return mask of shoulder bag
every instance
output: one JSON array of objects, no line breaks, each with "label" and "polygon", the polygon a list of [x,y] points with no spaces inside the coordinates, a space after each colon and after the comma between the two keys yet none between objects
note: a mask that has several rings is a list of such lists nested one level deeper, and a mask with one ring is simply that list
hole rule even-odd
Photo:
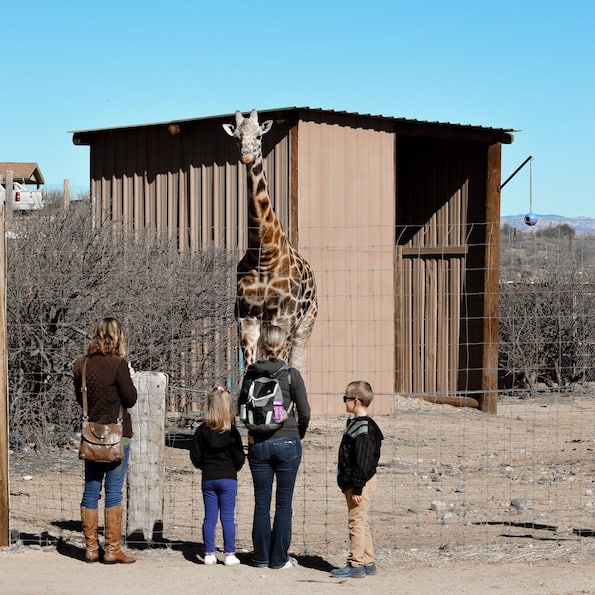
[{"label": "shoulder bag", "polygon": [[85,357],[82,372],[82,381],[81,385],[83,410],[82,415],[82,424],[81,441],[79,449],[79,459],[96,462],[118,463],[124,459],[123,436],[123,409],[121,405],[116,423],[104,424],[89,421],[88,416],[86,373],[87,357]]}]

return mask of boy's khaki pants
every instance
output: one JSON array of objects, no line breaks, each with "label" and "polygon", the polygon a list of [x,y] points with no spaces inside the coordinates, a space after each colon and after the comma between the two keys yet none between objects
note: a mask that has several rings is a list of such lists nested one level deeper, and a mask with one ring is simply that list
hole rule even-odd
[{"label": "boy's khaki pants", "polygon": [[375,474],[365,485],[362,492],[362,500],[357,504],[353,501],[352,494],[352,490],[348,489],[344,491],[348,507],[348,520],[351,551],[349,557],[349,561],[352,566],[368,565],[375,560],[375,554],[371,534],[368,521],[368,511],[370,502],[376,490],[376,482],[377,478]]}]

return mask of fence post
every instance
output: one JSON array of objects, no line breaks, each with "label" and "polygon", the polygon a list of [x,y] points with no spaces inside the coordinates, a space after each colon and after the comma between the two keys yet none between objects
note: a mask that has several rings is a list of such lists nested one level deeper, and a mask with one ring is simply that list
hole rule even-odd
[{"label": "fence post", "polygon": [[4,208],[5,218],[5,222],[10,223],[12,220],[12,216],[14,205],[14,186],[13,171],[6,171],[5,180],[5,204]]},{"label": "fence post", "polygon": [[[9,442],[8,437],[8,412],[7,335],[6,304],[6,238],[4,213],[6,209],[0,204],[0,228],[2,235],[0,242],[0,365],[2,369],[0,376],[0,547],[9,546],[9,480],[8,457]],[[11,176],[10,184],[12,188],[12,174]],[[6,190],[8,196],[8,184]]]},{"label": "fence post", "polygon": [[138,394],[137,403],[131,411],[133,433],[127,477],[127,528],[126,533],[128,543],[140,541],[144,543],[151,541],[160,541],[163,529],[163,496],[165,437],[165,400],[168,378],[166,374],[157,372],[137,372],[133,378]]},{"label": "fence post", "polygon": [[67,212],[69,208],[71,198],[70,187],[70,180],[68,179],[64,179],[63,184],[63,208],[64,212]]}]

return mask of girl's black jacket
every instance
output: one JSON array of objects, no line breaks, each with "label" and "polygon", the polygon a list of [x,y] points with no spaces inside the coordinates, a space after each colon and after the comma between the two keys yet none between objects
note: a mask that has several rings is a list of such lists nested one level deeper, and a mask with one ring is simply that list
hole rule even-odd
[{"label": "girl's black jacket", "polygon": [[202,481],[217,479],[237,479],[237,473],[242,467],[245,461],[245,456],[240,435],[238,429],[234,426],[228,431],[214,431],[202,423],[195,431],[190,449],[190,457],[194,466],[202,470]]}]

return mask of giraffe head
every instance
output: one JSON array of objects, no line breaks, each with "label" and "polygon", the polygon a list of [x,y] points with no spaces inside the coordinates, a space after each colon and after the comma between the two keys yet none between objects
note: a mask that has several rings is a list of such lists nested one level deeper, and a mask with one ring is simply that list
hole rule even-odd
[{"label": "giraffe head", "polygon": [[259,124],[257,112],[254,108],[250,114],[249,118],[244,118],[242,114],[239,110],[235,112],[236,122],[235,127],[231,124],[223,124],[224,131],[235,139],[240,150],[241,161],[247,165],[262,157],[262,150],[261,137],[271,129],[273,123],[271,119]]}]

